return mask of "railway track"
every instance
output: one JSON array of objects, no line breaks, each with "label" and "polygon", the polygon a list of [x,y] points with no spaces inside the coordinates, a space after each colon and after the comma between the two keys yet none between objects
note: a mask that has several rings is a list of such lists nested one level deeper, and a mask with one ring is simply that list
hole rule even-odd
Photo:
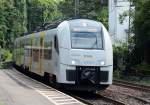
[{"label": "railway track", "polygon": [[115,86],[113,87],[118,88],[117,90],[113,90],[114,88],[109,89],[113,92],[115,92],[120,93],[118,94],[125,96],[123,97],[128,97],[128,99],[136,100],[136,102],[139,102],[145,105],[150,105],[150,96],[149,98],[150,92],[150,86],[139,85],[137,84],[131,83],[124,81],[116,80],[112,83],[115,84],[111,86]]},{"label": "railway track", "polygon": [[[86,94],[85,95],[89,97],[86,97],[78,95],[74,95],[72,96],[79,100],[84,102],[85,103],[89,105],[104,105],[102,104],[107,105],[124,105],[129,104],[129,105],[131,104],[129,100],[134,100],[135,102],[139,102],[139,104],[148,105],[150,104],[150,102],[147,98],[146,100],[144,96],[143,98],[141,97],[135,96],[127,93],[123,93],[118,91],[116,94],[116,95],[119,94],[117,95],[122,95],[127,98],[126,102],[123,98],[122,102],[119,98],[118,100],[113,98],[114,97],[107,97],[107,95],[105,96],[106,95],[101,95],[100,93],[93,95],[95,96],[90,96]],[[150,86],[138,85],[139,84],[127,83],[129,82],[115,80],[113,84],[115,85],[124,87],[133,89],[146,92],[150,92]],[[88,98],[90,97],[94,97],[94,99],[92,98]],[[111,92],[110,94],[112,94]]]},{"label": "railway track", "polygon": [[73,93],[67,93],[69,94],[73,97],[83,102],[88,105],[126,105],[126,104],[118,100],[115,100],[111,98],[104,96],[98,93],[94,94],[95,93],[89,93],[85,92],[87,93],[79,93],[81,94]]},{"label": "railway track", "polygon": [[150,92],[150,86],[141,85],[128,82],[125,81],[115,80],[114,79],[113,84],[116,85],[121,86],[134,89],[147,92]]},{"label": "railway track", "polygon": [[118,100],[115,100],[105,96],[99,94],[99,96],[100,96],[107,101],[109,101],[113,103],[115,105],[125,105],[125,103]]}]

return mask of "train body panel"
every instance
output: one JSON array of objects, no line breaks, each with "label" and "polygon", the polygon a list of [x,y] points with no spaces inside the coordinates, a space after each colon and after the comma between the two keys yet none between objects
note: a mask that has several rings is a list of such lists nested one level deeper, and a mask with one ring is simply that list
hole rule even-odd
[{"label": "train body panel", "polygon": [[50,75],[54,75],[57,83],[72,85],[77,86],[81,85],[87,87],[85,86],[90,86],[94,89],[93,85],[97,85],[99,88],[103,85],[108,85],[112,84],[113,64],[112,46],[110,38],[107,31],[104,26],[100,23],[92,20],[82,19],[74,19],[76,20],[65,21],[61,23],[54,29],[47,30],[40,32],[35,33],[16,39],[15,43],[14,56],[14,61],[17,65],[27,69],[31,72],[33,72],[39,75],[44,76],[46,72]]}]

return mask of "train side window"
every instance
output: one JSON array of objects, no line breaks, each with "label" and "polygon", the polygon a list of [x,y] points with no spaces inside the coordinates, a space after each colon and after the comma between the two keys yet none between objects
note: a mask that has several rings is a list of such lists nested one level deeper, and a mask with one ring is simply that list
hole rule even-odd
[{"label": "train side window", "polygon": [[44,59],[50,60],[52,57],[52,50],[50,49],[45,49],[44,52]]},{"label": "train side window", "polygon": [[59,44],[58,46],[58,39],[56,35],[54,38],[54,47],[57,53],[59,54],[59,46],[58,48]]}]

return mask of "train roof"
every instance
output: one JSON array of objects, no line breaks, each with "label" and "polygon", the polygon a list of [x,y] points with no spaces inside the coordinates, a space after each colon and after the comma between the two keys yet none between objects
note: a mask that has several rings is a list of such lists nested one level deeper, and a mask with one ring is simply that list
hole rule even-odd
[{"label": "train roof", "polygon": [[69,20],[70,27],[71,26],[76,27],[85,26],[96,27],[100,27],[98,26],[102,25],[102,23],[97,21],[86,19],[75,19],[73,20]]},{"label": "train roof", "polygon": [[[68,21],[71,27],[72,26],[80,26],[87,25],[92,27],[93,26],[99,26],[103,23],[100,22],[88,19],[68,19],[70,20],[65,20],[61,21],[59,20],[52,23],[46,23],[41,26],[33,32],[23,34],[25,35],[16,39],[19,39],[26,38],[30,36],[30,35],[34,33],[38,33],[44,31],[52,29],[56,29],[59,25],[65,21]],[[84,24],[85,23],[87,24]]]}]

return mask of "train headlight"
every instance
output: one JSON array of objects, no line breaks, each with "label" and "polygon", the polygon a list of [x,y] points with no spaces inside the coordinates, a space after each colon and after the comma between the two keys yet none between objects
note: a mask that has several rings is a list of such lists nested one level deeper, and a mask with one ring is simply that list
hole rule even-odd
[{"label": "train headlight", "polygon": [[105,63],[106,62],[102,61],[99,63],[103,66]]},{"label": "train headlight", "polygon": [[73,59],[72,62],[73,65],[76,63]]}]

